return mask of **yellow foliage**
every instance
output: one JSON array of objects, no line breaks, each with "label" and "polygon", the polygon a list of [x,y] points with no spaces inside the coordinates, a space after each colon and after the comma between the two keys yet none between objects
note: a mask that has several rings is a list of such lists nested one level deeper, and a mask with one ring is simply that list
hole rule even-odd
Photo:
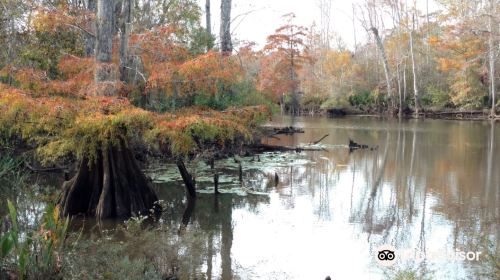
[{"label": "yellow foliage", "polygon": [[270,114],[262,107],[251,107],[220,112],[198,108],[187,109],[176,114],[158,114],[134,107],[126,99],[107,97],[88,97],[80,99],[50,96],[46,97],[35,96],[21,90],[0,85],[0,110],[4,113],[0,114],[0,135],[7,137],[18,135],[23,139],[37,146],[37,152],[43,162],[51,162],[72,155],[79,158],[86,157],[92,160],[97,158],[98,152],[112,146],[126,145],[133,139],[147,143],[152,147],[173,155],[182,156],[198,152],[206,148],[218,147],[222,148],[235,143],[236,139],[241,144],[251,139],[251,130]]}]

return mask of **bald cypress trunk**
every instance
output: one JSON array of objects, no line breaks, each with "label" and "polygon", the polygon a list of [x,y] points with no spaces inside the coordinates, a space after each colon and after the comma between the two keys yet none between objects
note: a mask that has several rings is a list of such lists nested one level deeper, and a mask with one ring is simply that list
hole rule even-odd
[{"label": "bald cypress trunk", "polygon": [[[63,184],[63,192],[59,201],[62,210],[61,214],[65,216],[81,214],[88,216],[94,216],[100,219],[117,217],[126,218],[136,215],[142,215],[159,214],[160,206],[155,203],[158,199],[151,183],[141,171],[131,150],[126,143],[126,139],[121,138],[118,145],[104,146],[100,147],[94,160],[85,157],[81,160],[78,171],[74,177]],[[114,19],[114,1],[106,0],[97,0],[97,30],[95,55],[97,64],[95,72],[95,95],[116,96],[115,88],[117,83],[115,67],[111,64],[112,52],[112,42]]]},{"label": "bald cypress trunk", "polygon": [[101,219],[118,217],[119,218],[127,218],[136,215],[149,215],[153,213],[159,213],[160,207],[154,203],[159,200],[147,177],[140,170],[130,149],[123,146],[121,147],[111,147],[98,153],[97,157],[94,161],[84,157],[80,163],[77,174],[71,179],[63,184],[64,190],[59,202],[62,210],[62,215],[76,215],[80,214],[88,216],[95,216]]}]

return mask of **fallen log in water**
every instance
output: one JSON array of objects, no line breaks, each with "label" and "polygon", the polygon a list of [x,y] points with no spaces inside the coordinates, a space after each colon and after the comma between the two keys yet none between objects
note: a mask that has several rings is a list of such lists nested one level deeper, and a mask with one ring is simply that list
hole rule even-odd
[{"label": "fallen log in water", "polygon": [[255,144],[250,146],[250,148],[259,152],[280,151],[284,152],[285,151],[294,151],[298,153],[302,152],[303,151],[325,151],[325,149],[324,148],[312,147],[291,147],[283,146],[271,145],[259,143],[260,144]]},{"label": "fallen log in water", "polygon": [[349,151],[352,152],[353,150],[360,149],[367,149],[374,150],[378,149],[378,146],[370,147],[367,145],[363,144],[359,144],[355,142],[351,139],[349,139],[349,143],[348,148],[349,146]]},{"label": "fallen log in water", "polygon": [[327,137],[330,135],[328,134],[325,135],[321,138],[318,140],[312,142],[308,145],[316,145],[318,144]]},{"label": "fallen log in water", "polygon": [[291,126],[287,126],[289,127],[264,127],[264,134],[269,137],[271,137],[275,135],[292,135],[296,133],[304,133],[304,131],[302,128],[298,128]]}]

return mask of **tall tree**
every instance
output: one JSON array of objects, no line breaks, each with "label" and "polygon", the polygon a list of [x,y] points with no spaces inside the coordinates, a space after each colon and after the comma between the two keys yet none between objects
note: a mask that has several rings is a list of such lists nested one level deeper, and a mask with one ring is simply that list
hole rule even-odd
[{"label": "tall tree", "polygon": [[[96,158],[82,157],[78,172],[68,181],[63,184],[64,191],[61,197],[62,215],[87,214],[101,219],[113,217],[129,217],[133,215],[148,215],[152,209],[158,209],[155,203],[158,199],[156,194],[147,178],[141,171],[131,150],[128,146],[127,139],[123,136],[118,136],[115,142],[98,146]],[[96,95],[101,98],[106,98],[101,95],[116,97],[116,79],[115,68],[112,64],[112,46],[114,18],[114,1],[104,0],[97,0],[97,15],[96,58],[97,66],[95,71]],[[101,133],[113,126],[109,123],[101,128]],[[99,112],[95,112],[95,116],[88,116],[98,118]],[[104,115],[108,114],[105,110]]]},{"label": "tall tree", "polygon": [[495,89],[496,85],[495,80],[495,47],[494,36],[495,36],[494,32],[493,17],[495,14],[495,7],[496,9],[495,0],[490,0],[490,13],[492,13],[488,15],[488,29],[489,33],[488,40],[489,65],[489,73],[490,87],[491,109],[491,117],[495,117],[496,113],[495,111],[496,93]]},{"label": "tall tree", "polygon": [[[266,45],[264,49],[270,57],[274,57],[276,62],[272,67],[269,72],[263,70],[263,74],[270,74],[270,77],[261,77],[261,82],[270,81],[269,86],[263,86],[276,94],[281,94],[287,91],[291,97],[291,106],[290,110],[292,114],[300,114],[298,90],[299,80],[297,76],[298,72],[309,59],[309,56],[304,52],[305,44],[305,38],[307,35],[307,28],[293,24],[294,14],[287,14],[283,16],[286,23],[275,31],[275,34],[268,36]],[[281,99],[281,104],[285,101]]]},{"label": "tall tree", "polygon": [[[362,20],[362,24],[366,31],[372,34],[374,37],[378,52],[380,52],[386,81],[387,93],[388,98],[393,109],[395,108],[395,104],[393,96],[391,80],[391,73],[388,59],[384,45],[376,23],[377,19],[376,6],[374,2],[368,1],[365,8],[366,9],[361,9],[363,17]],[[368,13],[368,20],[365,16],[364,10]]]},{"label": "tall tree", "polygon": [[417,75],[417,68],[415,58],[414,43],[414,39],[415,19],[415,12],[413,12],[412,19],[412,27],[409,32],[410,34],[410,52],[412,65],[413,81],[413,85],[415,101],[415,115],[417,116],[419,115],[420,107],[420,98],[418,86]]},{"label": "tall tree", "polygon": [[232,0],[222,0],[221,3],[221,15],[220,32],[220,36],[221,52],[226,54],[230,54],[232,51],[233,45],[232,47],[231,34],[230,24],[231,22],[231,5]]}]

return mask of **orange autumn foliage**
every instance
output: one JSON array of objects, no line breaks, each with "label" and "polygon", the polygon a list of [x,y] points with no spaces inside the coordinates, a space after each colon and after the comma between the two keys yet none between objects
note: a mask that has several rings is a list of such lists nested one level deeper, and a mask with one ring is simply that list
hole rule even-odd
[{"label": "orange autumn foliage", "polygon": [[207,53],[185,62],[179,68],[179,73],[184,79],[183,87],[183,92],[188,93],[200,93],[212,96],[222,87],[227,86],[238,81],[241,77],[242,73],[242,69],[239,64],[235,61],[234,57],[229,56],[225,56],[218,52],[211,51]]}]

